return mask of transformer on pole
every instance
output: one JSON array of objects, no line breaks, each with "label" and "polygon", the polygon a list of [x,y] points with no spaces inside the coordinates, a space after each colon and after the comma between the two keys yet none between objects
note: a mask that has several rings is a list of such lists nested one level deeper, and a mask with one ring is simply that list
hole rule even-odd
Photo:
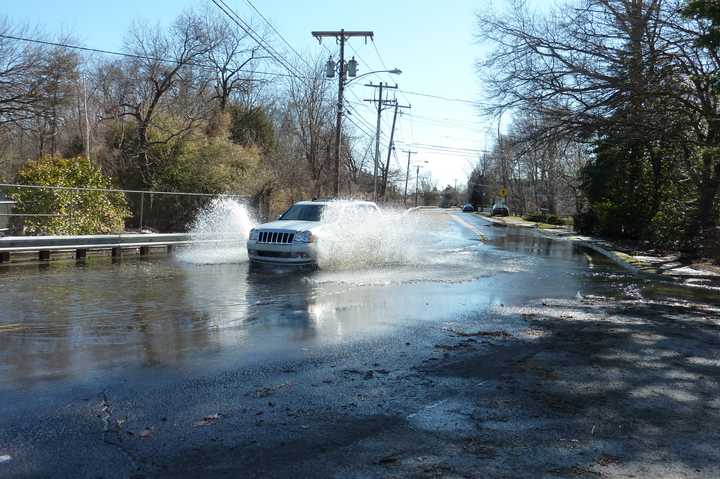
[{"label": "transformer on pole", "polygon": [[[341,134],[344,96],[344,89],[347,75],[351,76],[355,76],[357,71],[357,63],[353,58],[346,65],[344,54],[345,41],[351,37],[364,37],[366,42],[368,38],[373,39],[374,32],[370,31],[346,31],[342,29],[339,31],[316,31],[312,32],[312,36],[317,38],[320,43],[323,37],[334,37],[339,41],[340,47],[340,57],[337,65],[338,71],[338,95],[336,124],[334,161],[335,165],[334,189],[334,196],[339,197],[341,169],[340,167],[341,145],[342,138]],[[326,75],[329,79],[334,77],[336,66],[331,57],[326,65]]]}]

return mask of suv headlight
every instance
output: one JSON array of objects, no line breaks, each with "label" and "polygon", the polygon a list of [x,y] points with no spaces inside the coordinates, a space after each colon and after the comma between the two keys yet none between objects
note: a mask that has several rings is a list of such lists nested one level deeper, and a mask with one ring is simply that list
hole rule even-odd
[{"label": "suv headlight", "polygon": [[257,230],[253,229],[251,229],[249,235],[249,240],[257,241],[255,240],[257,240],[259,236],[259,232]]},{"label": "suv headlight", "polygon": [[314,235],[313,235],[311,231],[303,231],[295,233],[294,240],[294,242],[303,243],[309,243],[313,242],[318,238]]}]

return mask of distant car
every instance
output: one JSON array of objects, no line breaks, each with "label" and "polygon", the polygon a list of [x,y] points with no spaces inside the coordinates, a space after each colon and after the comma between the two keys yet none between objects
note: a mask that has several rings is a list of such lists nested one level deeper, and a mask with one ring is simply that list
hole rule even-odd
[{"label": "distant car", "polygon": [[462,209],[463,212],[474,212],[475,210],[474,206],[471,204],[465,204]]},{"label": "distant car", "polygon": [[[248,257],[252,263],[262,263],[280,265],[313,265],[317,263],[317,255],[316,242],[322,237],[323,217],[323,211],[332,201],[303,201],[294,204],[275,221],[259,225],[251,230],[247,244]],[[381,212],[375,203],[366,201],[348,201],[350,208],[356,208],[361,211]]]},{"label": "distant car", "polygon": [[506,205],[502,204],[494,204],[491,211],[491,216],[509,216],[509,211]]}]

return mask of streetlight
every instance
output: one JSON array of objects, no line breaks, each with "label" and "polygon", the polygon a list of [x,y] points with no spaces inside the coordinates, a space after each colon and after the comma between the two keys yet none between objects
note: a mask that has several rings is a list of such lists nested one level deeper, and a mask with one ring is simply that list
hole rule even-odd
[{"label": "streetlight", "polygon": [[402,70],[401,70],[397,68],[393,68],[395,69],[387,70],[379,70],[368,72],[358,76],[353,76],[355,77],[350,80],[346,81],[345,86],[353,81],[365,76],[373,74],[382,73],[388,73],[397,75],[402,74]]},{"label": "streetlight", "polygon": [[[418,205],[418,193],[419,175],[419,171],[422,166],[421,164],[417,164],[416,167],[416,174],[415,195],[415,207],[419,206]],[[427,161],[426,161],[421,162],[426,164],[429,162]]]},{"label": "streetlight", "polygon": [[[339,70],[338,81],[338,101],[336,125],[335,152],[335,176],[334,193],[335,197],[339,196],[340,182],[340,160],[341,140],[342,120],[344,100],[344,89],[346,85],[359,78],[372,74],[380,73],[401,74],[401,70],[397,68],[389,70],[380,70],[368,72],[358,76],[357,73],[357,62],[353,57],[346,64],[342,61],[337,65],[330,56],[326,65],[326,78],[333,78],[337,69]],[[347,76],[352,77],[348,81]]]}]

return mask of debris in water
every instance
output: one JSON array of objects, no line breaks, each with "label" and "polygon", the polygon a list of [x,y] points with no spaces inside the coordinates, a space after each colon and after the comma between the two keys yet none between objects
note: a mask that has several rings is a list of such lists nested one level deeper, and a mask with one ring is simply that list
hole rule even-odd
[{"label": "debris in water", "polygon": [[378,461],[378,464],[382,465],[386,465],[395,463],[399,460],[397,457],[391,456],[387,456],[382,458]]},{"label": "debris in water", "polygon": [[0,325],[0,333],[7,332],[16,332],[24,330],[28,327],[25,326],[20,323],[11,323],[13,324]]},{"label": "debris in water", "polygon": [[505,331],[500,330],[494,331],[481,331],[471,332],[461,331],[450,328],[446,328],[446,330],[455,335],[462,337],[471,337],[475,336],[494,337],[501,337],[505,338],[513,336],[511,334]]},{"label": "debris in water", "polygon": [[206,416],[199,420],[193,422],[192,425],[194,427],[200,427],[210,425],[215,423],[215,422],[222,416],[218,413]]},{"label": "debris in water", "polygon": [[264,398],[270,396],[275,392],[280,389],[285,388],[291,385],[288,383],[283,383],[273,386],[257,388],[254,395],[258,398]]}]

